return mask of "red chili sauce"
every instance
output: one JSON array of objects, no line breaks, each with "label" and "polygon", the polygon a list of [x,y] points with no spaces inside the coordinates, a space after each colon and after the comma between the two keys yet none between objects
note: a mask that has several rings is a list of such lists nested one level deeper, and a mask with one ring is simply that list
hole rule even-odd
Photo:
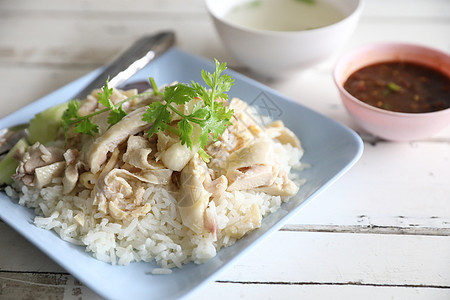
[{"label": "red chili sauce", "polygon": [[353,73],[344,84],[344,88],[352,95],[358,99],[370,105],[383,109],[397,112],[414,113],[424,113],[442,110],[450,107],[450,78],[441,72],[425,66],[413,63],[405,62],[387,62],[371,65],[363,68]]}]

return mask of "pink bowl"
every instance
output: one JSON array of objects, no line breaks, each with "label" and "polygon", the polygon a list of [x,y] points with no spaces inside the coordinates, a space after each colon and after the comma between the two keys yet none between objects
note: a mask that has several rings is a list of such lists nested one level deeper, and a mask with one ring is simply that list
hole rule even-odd
[{"label": "pink bowl", "polygon": [[356,71],[366,66],[377,63],[397,61],[411,62],[421,64],[438,70],[450,77],[450,56],[443,52],[422,46],[402,43],[383,43],[364,46],[350,51],[340,58],[333,72],[334,80],[339,92],[344,105],[349,113],[360,127],[369,132],[383,139],[394,141],[407,141],[420,139],[428,137],[446,128],[450,123],[450,108],[440,111],[424,113],[406,113],[394,112],[378,108],[367,104],[357,99],[344,89],[343,85],[350,75]]}]

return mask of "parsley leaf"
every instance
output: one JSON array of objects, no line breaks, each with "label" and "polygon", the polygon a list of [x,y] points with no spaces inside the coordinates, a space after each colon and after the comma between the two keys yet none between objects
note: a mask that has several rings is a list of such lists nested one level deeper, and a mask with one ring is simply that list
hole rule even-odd
[{"label": "parsley leaf", "polygon": [[149,129],[147,133],[149,137],[161,130],[163,132],[171,121],[171,114],[167,107],[167,103],[166,105],[161,102],[154,102],[149,105],[147,111],[143,115],[142,120],[149,123],[153,123],[152,127]]},{"label": "parsley leaf", "polygon": [[[231,123],[230,120],[233,114],[233,110],[227,108],[218,98],[224,100],[228,99],[227,93],[235,82],[231,76],[221,73],[226,70],[226,64],[215,61],[216,70],[212,73],[202,70],[201,75],[205,83],[211,89],[208,89],[199,83],[195,82],[191,82],[191,86],[181,83],[171,86],[166,87],[163,94],[164,103],[160,102],[155,102],[151,104],[144,115],[142,120],[153,124],[147,133],[149,137],[161,130],[169,129],[178,135],[182,144],[186,144],[191,150],[197,142],[200,147],[199,153],[204,160],[208,160],[209,155],[202,149],[208,144],[209,140],[216,141],[219,137]],[[186,115],[171,104],[183,105],[191,101],[196,101],[190,114]],[[178,129],[176,130],[170,125],[172,121],[172,113],[178,114],[181,118],[177,125]],[[199,125],[200,130],[200,134],[197,139],[193,142],[194,124]],[[151,77],[153,88],[156,89],[155,82]]]},{"label": "parsley leaf", "polygon": [[123,110],[122,105],[119,105],[118,108],[115,108],[111,110],[107,119],[108,124],[113,125],[117,123],[124,117],[128,114]]},{"label": "parsley leaf", "polygon": [[180,138],[182,144],[186,144],[187,146],[188,147],[192,149],[193,143],[191,137],[193,133],[193,125],[187,119],[183,119],[177,124],[178,126],[178,134]]},{"label": "parsley leaf", "polygon": [[231,124],[230,120],[233,114],[233,110],[226,108],[223,104],[223,102],[216,101],[217,97],[224,100],[228,99],[228,95],[226,94],[234,83],[234,79],[230,76],[226,74],[220,74],[226,70],[226,63],[220,64],[218,60],[215,60],[216,71],[212,74],[206,71],[202,70],[202,77],[205,82],[211,89],[209,90],[197,83],[192,83],[193,87],[197,91],[199,96],[205,102],[205,108],[208,112],[207,117],[201,127],[202,131],[199,140],[201,149],[202,148],[207,145],[209,139],[209,135],[212,134],[212,140],[215,141],[225,130],[227,126]]},{"label": "parsley leaf", "polygon": [[78,112],[79,108],[79,103],[76,99],[69,102],[67,109],[64,112],[62,116],[62,127],[64,131],[66,139],[67,137],[67,133],[71,125],[76,124],[74,127],[74,133],[82,133],[86,134],[91,135],[98,132],[98,126],[90,121],[87,117],[81,117]]},{"label": "parsley leaf", "polygon": [[[208,116],[209,112],[207,108],[202,106],[202,102],[198,102],[194,107],[192,112],[190,116],[191,118],[195,118],[201,120],[205,119]],[[199,125],[202,125],[200,122]]]},{"label": "parsley leaf", "polygon": [[171,86],[166,87],[164,93],[164,99],[168,104],[170,103],[174,103],[180,105],[184,104],[188,102],[198,95],[197,94],[195,90],[187,85],[180,83],[179,84]]},{"label": "parsley leaf", "polygon": [[62,116],[62,126],[65,132],[69,129],[69,127],[71,124],[71,120],[79,118],[79,112],[78,114],[79,106],[79,102],[75,100],[71,100],[73,101],[70,101],[67,108],[64,112]]},{"label": "parsley leaf", "polygon": [[113,88],[109,88],[108,83],[109,79],[107,79],[105,84],[103,88],[102,87],[102,92],[99,92],[98,95],[98,103],[103,105],[107,108],[113,110],[116,108],[110,99],[110,98],[113,92]]},{"label": "parsley leaf", "polygon": [[207,85],[212,89],[208,90],[198,83],[192,82],[192,85],[199,95],[203,100],[207,106],[214,107],[214,103],[217,98],[220,98],[226,100],[228,99],[228,95],[226,94],[234,83],[234,79],[230,76],[226,74],[220,74],[226,70],[226,63],[221,63],[217,60],[215,60],[216,69],[214,73],[210,73],[204,70],[202,70],[201,74],[203,79]]},{"label": "parsley leaf", "polygon": [[110,96],[111,98],[113,92],[113,88],[109,88],[108,84],[109,78],[102,89],[102,92],[98,93],[98,103],[103,105],[110,110],[110,112],[107,119],[108,124],[113,125],[119,122],[122,118],[126,116],[127,114],[123,109],[121,104],[117,105],[116,107],[110,99]]},{"label": "parsley leaf", "polygon": [[93,134],[98,133],[98,126],[88,119],[86,118],[83,119],[75,125],[74,130],[75,133],[82,133],[90,135],[95,135]]}]

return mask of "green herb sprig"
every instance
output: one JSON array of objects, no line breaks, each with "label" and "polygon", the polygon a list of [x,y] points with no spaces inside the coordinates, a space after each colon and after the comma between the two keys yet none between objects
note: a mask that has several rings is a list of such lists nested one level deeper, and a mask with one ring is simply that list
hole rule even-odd
[{"label": "green herb sprig", "polygon": [[[226,107],[219,99],[228,100],[228,95],[226,94],[234,83],[234,79],[230,76],[222,73],[226,68],[226,64],[215,60],[216,69],[212,74],[202,69],[201,76],[209,89],[196,82],[192,81],[190,86],[182,83],[165,87],[164,92],[159,91],[154,79],[148,78],[153,88],[153,92],[145,92],[128,98],[115,105],[109,100],[114,90],[108,86],[108,80],[98,95],[98,102],[106,108],[84,116],[79,116],[79,101],[75,100],[70,101],[68,107],[62,117],[62,127],[66,137],[71,125],[75,133],[93,135],[99,132],[98,125],[92,122],[91,118],[96,115],[110,111],[107,120],[108,124],[113,125],[120,121],[126,114],[122,107],[123,103],[135,98],[150,95],[162,95],[164,101],[156,101],[151,103],[144,114],[142,120],[152,124],[147,133],[149,138],[154,134],[160,131],[169,130],[179,136],[181,143],[186,145],[192,150],[195,144],[199,146],[199,153],[204,160],[208,160],[209,156],[203,149],[207,144],[210,138],[215,142],[231,123],[230,120],[234,111]],[[183,105],[191,101],[195,101],[192,112],[187,115],[178,110],[174,105]],[[200,134],[193,137],[195,123],[200,126]],[[176,124],[172,119],[172,112],[178,115],[182,118]]]},{"label": "green herb sprig", "polygon": [[[201,75],[204,81],[211,89],[207,89],[198,83],[192,81],[191,86],[180,83],[173,86],[169,86],[165,88],[163,96],[165,103],[159,102],[153,102],[143,116],[143,120],[153,124],[147,133],[149,137],[156,133],[167,129],[178,135],[182,144],[186,144],[190,148],[197,144],[199,145],[199,154],[207,161],[209,157],[203,149],[207,144],[211,135],[212,140],[216,141],[219,135],[221,135],[231,123],[230,120],[233,114],[233,110],[224,106],[223,102],[216,101],[217,98],[228,100],[228,95],[226,94],[234,83],[234,79],[230,76],[226,74],[221,74],[226,68],[226,63],[220,63],[215,59],[216,70],[212,74],[202,69]],[[186,115],[178,110],[174,105],[182,105],[195,99],[201,100],[196,103],[191,113]],[[175,127],[171,125],[172,121],[172,115],[171,111],[180,116],[181,120],[177,123]],[[201,130],[200,135],[193,140],[194,124],[198,124]]]},{"label": "green herb sprig", "polygon": [[106,107],[105,108],[84,116],[79,116],[79,109],[80,105],[78,100],[73,100],[69,102],[68,107],[64,112],[62,116],[62,125],[66,138],[70,127],[74,124],[74,132],[79,133],[86,134],[91,136],[98,132],[98,125],[91,121],[92,117],[109,111],[107,122],[108,124],[113,125],[120,121],[126,114],[122,107],[123,104],[135,98],[153,94],[153,92],[146,92],[136,95],[127,98],[115,105],[111,102],[110,98],[114,90],[108,86],[108,80],[107,80],[101,92],[98,93],[98,102]]}]

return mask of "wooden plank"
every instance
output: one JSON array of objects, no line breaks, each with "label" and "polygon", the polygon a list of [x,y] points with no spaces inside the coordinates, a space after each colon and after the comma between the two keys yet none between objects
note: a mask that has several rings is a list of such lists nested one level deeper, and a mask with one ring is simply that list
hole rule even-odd
[{"label": "wooden plank", "polygon": [[[71,16],[58,18],[19,16],[6,16],[0,18],[0,28],[8,28],[8,30],[0,30],[0,63],[41,64],[62,64],[67,66],[83,64],[104,64],[109,62],[131,45],[136,40],[142,36],[169,29],[177,32],[177,46],[187,51],[201,55],[214,55],[215,51],[210,50],[219,44],[219,39],[209,18],[205,13],[193,18],[187,18],[174,14],[144,18],[122,18],[113,15],[105,19],[96,18],[90,15],[80,16]],[[31,32],[29,28],[35,28]]]},{"label": "wooden plank", "polygon": [[[131,17],[126,15],[102,12],[100,16],[94,13],[68,14],[60,15],[56,12],[51,15],[13,13],[5,14],[0,18],[0,28],[9,28],[0,32],[0,62],[31,63],[88,64],[102,64],[106,63],[123,50],[133,41],[142,35],[161,30],[172,29],[178,33],[178,46],[187,51],[210,58],[214,57],[234,64],[238,64],[224,48],[206,11],[202,11],[193,17],[166,12],[148,16],[144,14]],[[414,42],[435,47],[444,51],[449,51],[448,43],[445,37],[450,30],[450,23],[439,19],[391,18],[380,22],[364,14],[352,39],[345,48],[349,48],[368,43],[380,41],[393,41]],[[327,65],[329,71],[331,64]]]},{"label": "wooden plank", "polygon": [[355,283],[367,285],[419,286],[424,287],[450,288],[450,253],[444,250],[450,248],[450,237],[391,235],[348,234],[318,233],[295,233],[282,231],[275,234],[260,244],[256,249],[240,259],[230,270],[220,276],[219,280],[238,282],[262,282],[281,283],[285,282],[300,283],[308,282],[315,283]]},{"label": "wooden plank", "polygon": [[39,5],[36,1],[24,0],[26,1],[5,0],[0,3],[0,10],[10,13],[18,13],[22,14],[31,13],[37,14],[48,13],[62,13],[67,12],[71,14],[76,14],[80,12],[101,12],[102,14],[114,12],[119,12],[124,14],[132,12],[134,16],[146,13],[160,13],[185,14],[201,12],[205,10],[203,0],[192,0],[188,1],[182,0],[160,1],[156,0],[143,1],[139,0],[129,0],[125,2],[119,1],[112,2],[107,0],[93,1],[73,1],[43,0],[39,1]]},{"label": "wooden plank", "polygon": [[[238,260],[232,267],[218,277],[217,280],[227,282],[281,284],[329,284],[407,287],[428,288],[450,288],[450,251],[450,237],[432,236],[377,234],[331,233],[280,231],[275,233]],[[0,271],[32,273],[37,271],[47,273],[66,273],[62,269],[4,224],[0,222],[0,236],[2,236],[2,247],[0,247]]]},{"label": "wooden plank", "polygon": [[[75,13],[89,11],[107,13],[107,12],[138,13],[158,12],[177,13],[182,13],[203,12],[205,9],[203,0],[194,0],[188,1],[180,0],[162,1],[152,0],[143,2],[139,0],[131,0],[124,2],[117,1],[113,3],[107,0],[85,1],[72,1],[42,0],[38,1],[28,0],[17,1],[13,0],[4,0],[0,2],[0,11],[12,13],[24,13],[31,12],[35,13],[50,12],[60,13],[65,12]],[[380,17],[391,17],[395,18],[410,17],[422,17],[426,18],[449,17],[450,5],[447,0],[428,0],[425,6],[422,1],[399,0],[395,1],[385,0],[365,0],[364,14],[369,16]]]},{"label": "wooden plank", "polygon": [[332,225],[352,225],[372,227],[386,226],[399,228],[399,234],[403,228],[445,228],[447,233],[450,226],[450,208],[448,204],[450,192],[448,181],[450,177],[450,142],[415,142],[413,143],[379,143],[374,146],[366,143],[363,157],[347,174],[304,207],[299,213],[290,220],[289,224]]},{"label": "wooden plank", "polygon": [[[0,88],[3,92],[0,96],[0,103],[8,103],[8,105],[3,105],[0,111],[0,118],[1,118],[36,100],[95,69],[95,66],[84,66],[68,68],[47,66],[43,67],[23,66],[21,65],[7,68],[0,65],[0,78],[4,78],[0,82]],[[4,79],[10,78],[8,81]]]},{"label": "wooden plank", "polygon": [[16,271],[50,273],[56,273],[67,274],[67,272],[53,261],[41,251],[21,236],[6,224],[0,220],[0,271],[10,271],[14,272]]},{"label": "wooden plank", "polygon": [[392,226],[371,224],[365,225],[310,225],[288,224],[279,229],[282,231],[307,232],[341,233],[376,234],[390,234],[413,235],[443,236],[450,236],[450,229],[448,228],[435,227],[417,226]]},{"label": "wooden plank", "polygon": [[420,288],[386,287],[347,285],[325,284],[291,284],[287,285],[273,284],[264,284],[252,283],[240,284],[224,282],[215,282],[193,296],[192,299],[207,300],[212,298],[217,300],[240,299],[267,299],[288,300],[297,299],[320,300],[326,299],[341,300],[354,300],[358,299],[371,300],[389,299],[398,300],[421,300],[425,299],[430,300],[441,300],[450,298],[450,289]]},{"label": "wooden plank", "polygon": [[[364,299],[369,300],[388,299],[401,299],[418,300],[422,299],[433,300],[446,299],[450,297],[450,289],[414,287],[406,289],[402,287],[368,286],[353,284],[316,284],[312,283],[296,284],[245,283],[236,283],[221,281],[216,281],[197,291],[187,299],[207,300],[212,298],[216,300],[241,299],[272,299],[285,300],[298,299],[322,299],[329,298],[331,294],[335,300]],[[49,273],[28,273],[0,272],[0,298],[5,300],[10,299],[36,299],[93,300],[97,300],[101,298],[70,275]]]},{"label": "wooden plank", "polygon": [[44,273],[31,273],[9,272],[4,272],[0,271],[0,298],[5,300],[9,299],[13,300],[22,299],[47,299],[51,300],[58,299],[71,300],[90,299],[92,300],[101,298],[89,289],[87,288],[72,276],[66,274]]},{"label": "wooden plank", "polygon": [[369,0],[365,2],[364,15],[372,17],[391,18],[399,19],[404,18],[423,18],[430,19],[443,18],[447,19],[450,15],[450,2],[445,0],[437,0],[427,1],[426,4],[422,1],[400,0],[393,1],[387,0]]}]

